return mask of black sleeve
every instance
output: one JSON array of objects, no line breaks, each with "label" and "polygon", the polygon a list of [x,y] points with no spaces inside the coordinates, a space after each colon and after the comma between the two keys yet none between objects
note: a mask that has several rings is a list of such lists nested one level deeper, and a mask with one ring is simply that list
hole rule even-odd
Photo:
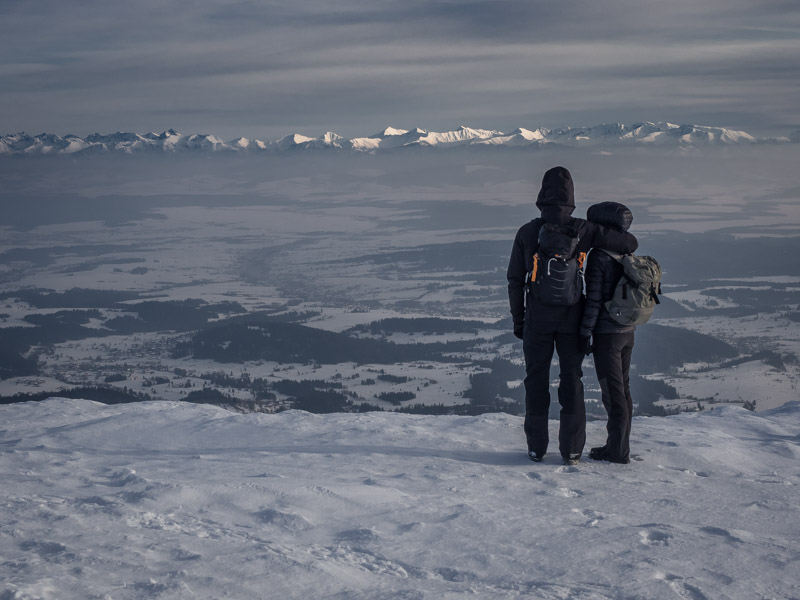
[{"label": "black sleeve", "polygon": [[509,304],[514,324],[517,325],[524,322],[525,312],[524,296],[525,292],[524,288],[525,284],[526,264],[524,253],[524,246],[522,238],[522,229],[517,234],[514,241],[507,271]]},{"label": "black sleeve", "polygon": [[587,221],[586,224],[591,240],[590,247],[603,248],[616,253],[623,254],[630,254],[636,251],[638,247],[638,240],[632,234]]},{"label": "black sleeve", "polygon": [[600,313],[603,301],[603,291],[607,269],[603,269],[601,251],[592,251],[589,255],[585,272],[586,298],[581,326],[579,332],[581,336],[591,336]]}]

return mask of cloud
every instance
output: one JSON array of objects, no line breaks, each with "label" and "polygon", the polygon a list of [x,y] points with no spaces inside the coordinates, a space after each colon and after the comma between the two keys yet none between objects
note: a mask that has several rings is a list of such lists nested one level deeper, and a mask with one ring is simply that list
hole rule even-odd
[{"label": "cloud", "polygon": [[719,114],[739,122],[709,122],[759,131],[800,125],[800,74],[798,70],[800,9],[794,1],[707,0],[703,2],[636,0],[554,2],[503,0],[342,0],[334,4],[320,0],[263,2],[214,0],[191,2],[143,0],[131,3],[6,0],[0,7],[0,56],[10,58],[1,64],[0,108],[7,128],[81,133],[131,128],[145,130],[174,126],[232,137],[244,134],[275,138],[297,125],[316,135],[321,127],[349,135],[365,134],[390,122],[406,126],[450,127],[462,122],[496,128],[639,119],[697,121]]}]

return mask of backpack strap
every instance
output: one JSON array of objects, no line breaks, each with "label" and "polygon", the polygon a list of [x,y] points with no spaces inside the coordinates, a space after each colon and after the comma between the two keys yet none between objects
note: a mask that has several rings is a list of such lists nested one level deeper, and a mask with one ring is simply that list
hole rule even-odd
[{"label": "backpack strap", "polygon": [[[633,288],[639,288],[639,283],[627,274],[624,268],[621,277],[625,279],[627,283],[622,286],[623,298],[627,298],[627,285]],[[619,254],[603,248],[597,248],[595,249],[600,250],[612,258],[624,267],[623,258],[626,255]]]},{"label": "backpack strap", "polygon": [[600,250],[611,257],[618,262],[621,262],[624,255],[616,253],[613,252],[604,248],[593,248],[593,250]]},{"label": "backpack strap", "polygon": [[661,293],[661,286],[660,281],[657,288],[656,288],[655,284],[651,284],[650,296],[654,301],[657,304],[661,304],[658,294]]}]

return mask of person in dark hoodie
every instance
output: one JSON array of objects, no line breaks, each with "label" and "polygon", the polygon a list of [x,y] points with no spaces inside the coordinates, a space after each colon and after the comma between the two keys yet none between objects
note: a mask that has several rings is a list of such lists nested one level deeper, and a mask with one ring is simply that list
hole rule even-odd
[{"label": "person in dark hoodie", "polygon": [[550,401],[550,367],[554,350],[558,353],[560,372],[558,399],[560,404],[559,451],[565,463],[573,464],[579,460],[584,448],[586,419],[581,364],[588,350],[588,340],[578,336],[583,312],[583,297],[577,303],[562,306],[542,303],[528,290],[527,275],[532,272],[535,252],[539,249],[539,234],[544,224],[553,224],[572,231],[578,236],[577,252],[587,252],[594,246],[622,254],[631,253],[639,246],[636,238],[629,233],[572,217],[575,207],[573,179],[566,168],[558,166],[546,171],[536,203],[542,214],[521,227],[516,234],[507,271],[509,300],[515,336],[522,339],[527,374],[524,381],[526,409],[524,425],[529,458],[539,463],[545,455],[549,445],[548,420]]},{"label": "person in dark hoodie", "polygon": [[[604,446],[592,448],[589,455],[591,459],[627,464],[630,460],[630,437],[633,407],[630,389],[629,373],[634,342],[635,325],[620,325],[610,315],[603,304],[614,297],[614,291],[623,273],[623,266],[606,252],[594,251],[589,254],[585,271],[586,301],[579,333],[584,341],[592,335],[594,363],[601,390],[602,402],[608,414],[607,439]],[[607,226],[621,232],[627,232],[633,220],[631,211],[624,205],[614,202],[604,202],[589,207],[586,218],[592,223]]]}]

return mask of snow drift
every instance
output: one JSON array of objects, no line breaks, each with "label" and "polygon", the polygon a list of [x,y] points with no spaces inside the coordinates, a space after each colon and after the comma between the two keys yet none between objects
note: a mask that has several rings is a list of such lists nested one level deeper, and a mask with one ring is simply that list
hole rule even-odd
[{"label": "snow drift", "polygon": [[[523,451],[522,419],[501,413],[470,417],[430,417],[386,413],[314,415],[302,412],[238,415],[210,406],[162,402],[107,406],[87,401],[55,399],[1,407],[0,468],[4,484],[0,496],[0,598],[437,598],[673,598],[791,598],[800,596],[800,522],[797,517],[800,470],[800,402],[758,414],[731,407],[665,418],[634,418],[632,446],[639,459],[626,466],[587,461],[567,468],[552,454],[541,465],[528,462]],[[589,445],[604,439],[603,423],[589,423]]]}]

